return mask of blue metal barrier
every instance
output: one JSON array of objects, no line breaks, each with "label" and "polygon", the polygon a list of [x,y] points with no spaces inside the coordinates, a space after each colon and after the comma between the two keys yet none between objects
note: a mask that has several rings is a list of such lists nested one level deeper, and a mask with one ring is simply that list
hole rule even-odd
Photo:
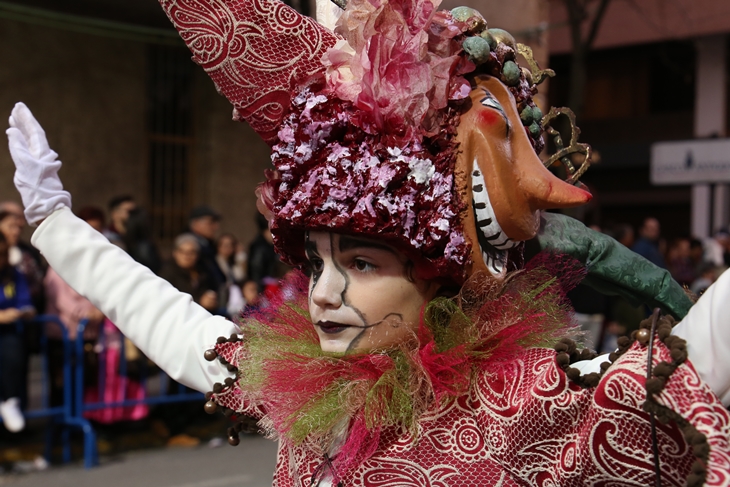
[{"label": "blue metal barrier", "polygon": [[[147,405],[193,401],[203,401],[204,397],[202,393],[191,391],[179,383],[176,392],[170,393],[170,378],[162,371],[156,373],[159,384],[159,394],[150,395],[149,380],[150,376],[145,369],[139,378],[140,385],[145,392],[144,399],[130,399],[124,396],[118,401],[109,402],[104,400],[104,393],[106,373],[106,361],[103,355],[107,350],[100,352],[98,386],[99,400],[94,402],[85,402],[84,359],[84,332],[89,320],[81,320],[78,326],[76,339],[72,342],[68,336],[68,331],[56,315],[40,315],[29,321],[16,324],[20,333],[26,325],[42,327],[41,342],[42,376],[41,407],[23,412],[26,419],[41,418],[49,418],[53,425],[61,426],[62,460],[65,464],[71,460],[70,433],[71,428],[79,429],[83,435],[84,467],[89,468],[98,465],[98,455],[95,431],[90,421],[84,417],[85,413],[111,407],[130,407],[142,404]],[[63,362],[62,368],[63,380],[63,392],[62,405],[50,406],[51,373],[49,362],[48,338],[45,330],[49,323],[57,324],[62,334]],[[120,350],[119,375],[127,379],[127,362],[123,339]],[[45,456],[50,462],[54,437],[54,427],[48,427]],[[103,326],[100,331],[99,341],[104,339]]]},{"label": "blue metal barrier", "polygon": [[[88,420],[84,418],[85,413],[96,411],[107,408],[126,407],[131,407],[143,404],[150,405],[179,402],[198,401],[204,401],[203,393],[188,390],[185,386],[178,384],[177,393],[169,393],[170,378],[162,370],[156,373],[160,385],[158,394],[151,395],[146,367],[142,367],[138,381],[144,392],[144,399],[131,399],[126,397],[126,387],[123,388],[124,394],[121,400],[111,401],[105,401],[106,373],[107,360],[104,354],[109,352],[105,346],[99,355],[98,401],[92,402],[85,401],[84,392],[84,361],[80,359],[76,360],[74,373],[75,377],[74,386],[73,413],[76,420],[88,424]],[[85,443],[84,454],[84,464],[88,468],[98,464],[98,456],[94,439],[93,445]],[[119,375],[129,381],[125,345],[122,337],[119,353]],[[83,332],[87,323],[79,323],[75,344],[76,356],[83,357],[84,349]],[[105,343],[104,328],[100,326],[98,343]]]},{"label": "blue metal barrier", "polygon": [[[72,378],[73,350],[67,331],[57,316],[45,315],[40,315],[28,321],[16,323],[18,333],[22,333],[24,327],[29,325],[42,327],[43,332],[40,337],[42,368],[41,408],[24,411],[25,419],[44,418],[49,418],[53,424],[61,426],[62,458],[64,462],[70,461],[71,457],[69,427],[79,427],[84,431],[84,425],[80,424],[73,412]],[[48,340],[45,328],[50,322],[58,324],[62,335],[63,353],[63,399],[61,405],[51,406],[49,396],[51,376],[48,353]],[[54,428],[48,428],[45,456],[47,460],[51,461]]]}]

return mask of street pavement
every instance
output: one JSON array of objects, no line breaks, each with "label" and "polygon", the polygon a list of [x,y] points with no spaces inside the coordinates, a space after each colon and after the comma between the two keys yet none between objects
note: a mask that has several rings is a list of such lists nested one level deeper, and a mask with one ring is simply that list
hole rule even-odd
[{"label": "street pavement", "polygon": [[256,435],[242,435],[240,444],[234,448],[226,444],[215,449],[204,444],[194,448],[173,448],[137,451],[112,458],[103,459],[99,467],[87,470],[82,465],[54,466],[45,471],[19,475],[0,476],[0,485],[15,487],[205,487],[271,487],[276,458],[276,443]]}]

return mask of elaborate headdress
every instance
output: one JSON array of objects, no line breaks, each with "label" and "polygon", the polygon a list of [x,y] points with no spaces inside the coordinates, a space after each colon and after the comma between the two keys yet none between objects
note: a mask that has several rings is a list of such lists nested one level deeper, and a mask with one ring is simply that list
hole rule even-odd
[{"label": "elaborate headdress", "polygon": [[[464,76],[478,72],[493,76],[508,86],[533,149],[539,152],[543,146],[540,122],[542,115],[531,99],[536,90],[532,74],[540,78],[544,72],[519,69],[515,61],[518,47],[510,35],[498,29],[487,30],[486,21],[474,10],[462,7],[449,12],[436,10],[439,0],[350,0],[334,32],[275,0],[159,0],[199,63],[234,106],[234,117],[247,121],[272,147],[272,161],[275,167],[259,190],[260,208],[269,219],[278,252],[291,265],[303,262],[304,231],[319,230],[383,238],[413,259],[421,277],[463,282],[470,266],[474,239],[466,236],[464,222],[470,207],[463,176],[457,168],[457,132],[462,104],[468,103],[472,85]],[[554,198],[557,207],[585,203],[585,196],[564,195]],[[514,245],[505,241],[492,248],[496,252]]]}]

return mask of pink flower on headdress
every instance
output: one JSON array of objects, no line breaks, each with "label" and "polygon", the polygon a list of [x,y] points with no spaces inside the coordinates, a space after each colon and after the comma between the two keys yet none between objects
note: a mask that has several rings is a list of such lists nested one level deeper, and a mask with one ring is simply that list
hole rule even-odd
[{"label": "pink flower on headdress", "polygon": [[[464,31],[458,26],[443,25],[449,19],[438,17],[437,25],[431,26],[439,0],[406,0],[399,2],[384,0],[349,0],[347,9],[339,19],[336,32],[346,38],[348,46],[330,49],[325,55],[323,61],[328,67],[328,84],[340,99],[352,102],[361,112],[361,126],[370,133],[392,134],[396,142],[408,141],[437,133],[439,122],[437,112],[446,107],[449,99],[459,99],[469,95],[469,84],[458,74],[465,72],[459,46],[451,40]],[[435,37],[428,34],[435,29],[440,33]]]}]

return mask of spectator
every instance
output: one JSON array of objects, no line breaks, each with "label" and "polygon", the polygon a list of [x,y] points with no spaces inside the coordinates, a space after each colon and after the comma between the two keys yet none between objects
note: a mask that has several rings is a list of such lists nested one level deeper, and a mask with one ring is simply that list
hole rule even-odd
[{"label": "spectator", "polygon": [[[46,306],[46,314],[58,316],[67,331],[68,339],[76,340],[79,322],[84,319],[89,320],[83,334],[84,340],[85,385],[95,382],[97,370],[96,355],[93,350],[97,340],[99,327],[104,317],[89,301],[74,290],[50,267],[44,279],[44,286],[47,299]],[[46,334],[48,338],[48,352],[49,368],[51,372],[50,391],[50,401],[52,406],[60,405],[63,400],[64,377],[63,376],[64,350],[61,330],[56,323],[51,322],[46,325]]]},{"label": "spectator", "polygon": [[225,276],[228,283],[242,284],[246,277],[246,254],[242,246],[233,234],[227,233],[219,236],[216,246],[217,250],[216,261]]},{"label": "spectator", "polygon": [[12,432],[19,432],[26,426],[21,410],[21,399],[24,394],[27,377],[27,369],[28,357],[22,332],[15,324],[19,320],[32,318],[35,314],[27,284],[23,274],[9,263],[9,251],[10,247],[4,236],[0,232],[0,284],[2,288],[0,295],[0,415],[7,429]]},{"label": "spectator", "polygon": [[714,234],[712,238],[707,239],[703,242],[704,250],[704,261],[712,263],[717,267],[724,267],[728,266],[728,248],[730,248],[730,232],[726,229],[720,229]]},{"label": "spectator", "polygon": [[659,249],[660,237],[660,223],[656,218],[648,217],[644,221],[639,233],[639,238],[631,249],[656,265],[662,268],[666,268],[665,262]]},{"label": "spectator", "polygon": [[104,234],[105,222],[105,215],[101,209],[93,206],[87,206],[79,210],[77,214],[78,217],[85,221],[93,228],[99,232]]},{"label": "spectator", "polygon": [[690,248],[690,240],[687,238],[680,238],[674,240],[669,247],[666,261],[671,275],[681,286],[689,286],[696,278],[694,265],[691,259]]},{"label": "spectator", "polygon": [[217,251],[216,260],[218,266],[222,271],[225,277],[226,281],[225,285],[227,293],[227,298],[226,307],[229,316],[233,317],[238,314],[245,304],[240,286],[245,278],[245,269],[246,255],[238,241],[232,234],[225,234],[220,236],[216,244]]},{"label": "spectator", "polygon": [[273,238],[266,219],[263,215],[257,213],[256,220],[259,232],[256,238],[251,244],[249,248],[248,259],[248,278],[253,280],[258,284],[259,292],[263,292],[265,286],[268,278],[278,279],[284,276],[285,271],[274,249],[273,242]]},{"label": "spectator", "polygon": [[215,239],[219,229],[220,223],[220,215],[211,208],[204,205],[192,208],[189,219],[189,225],[190,233],[196,238],[199,248],[199,262],[201,267],[205,270],[209,277],[215,284],[215,289],[219,296],[219,308],[225,308],[228,297],[228,292],[226,288],[226,277],[216,261],[216,254]]},{"label": "spectator", "polygon": [[721,272],[720,269],[711,262],[705,262],[700,268],[697,279],[690,285],[690,291],[696,295],[701,295],[715,281]]},{"label": "spectator", "polygon": [[124,247],[129,255],[136,261],[146,266],[156,274],[160,273],[161,261],[157,248],[152,239],[147,212],[141,208],[134,208],[128,212],[128,218],[125,224],[125,233],[122,237]]},{"label": "spectator", "polygon": [[45,305],[44,301],[43,282],[45,271],[41,263],[40,257],[34,249],[31,251],[29,246],[21,245],[20,237],[25,220],[13,212],[3,211],[0,210],[0,233],[2,233],[9,248],[9,263],[20,271],[23,275],[28,286],[33,306],[37,309],[43,309]]},{"label": "spectator", "polygon": [[217,283],[209,277],[205,269],[199,262],[200,248],[197,237],[190,234],[182,234],[175,239],[173,253],[173,259],[163,266],[160,276],[165,279],[182,292],[190,294],[197,303],[210,311],[216,311],[218,307],[217,290]]},{"label": "spectator", "polygon": [[624,224],[619,224],[614,227],[614,238],[620,243],[631,250],[635,242],[635,236],[633,227],[631,225],[623,223]]},{"label": "spectator", "polygon": [[115,197],[110,200],[108,206],[110,222],[109,227],[102,233],[114,244],[124,248],[123,237],[126,232],[126,224],[130,211],[137,207],[133,198],[129,195],[121,195]]},{"label": "spectator", "polygon": [[695,271],[695,275],[699,276],[704,263],[704,249],[701,241],[694,237],[690,237],[690,259],[692,262],[693,267]]}]

